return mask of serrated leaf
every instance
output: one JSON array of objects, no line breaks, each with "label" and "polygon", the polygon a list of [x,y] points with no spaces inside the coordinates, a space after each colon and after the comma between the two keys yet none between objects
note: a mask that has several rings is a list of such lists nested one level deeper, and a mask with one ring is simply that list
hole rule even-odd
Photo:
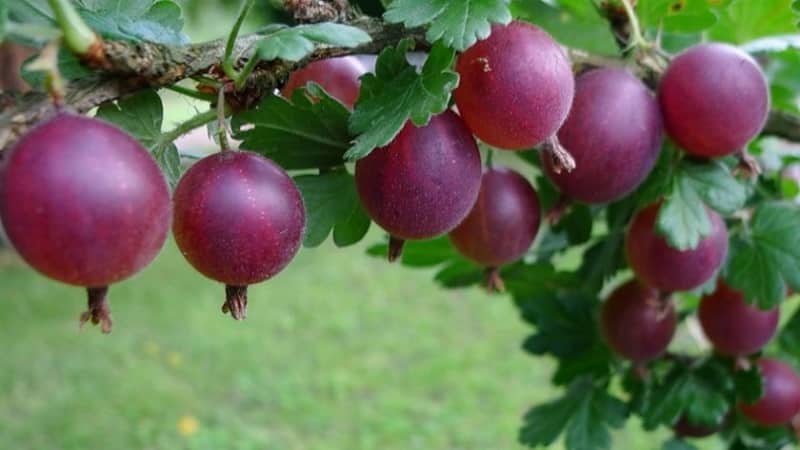
[{"label": "serrated leaf", "polygon": [[600,237],[583,253],[581,265],[578,270],[578,275],[581,281],[582,286],[593,292],[599,291],[605,282],[625,266],[625,260],[623,245],[625,229],[636,207],[636,200],[632,196],[611,204],[606,210],[608,232]]},{"label": "serrated leaf", "polygon": [[426,39],[430,42],[441,41],[445,45],[459,51],[463,51],[480,39],[486,38],[490,33],[492,23],[507,24],[511,19],[511,14],[505,0],[394,0],[388,7],[384,17],[387,22],[394,23],[402,23],[409,28],[430,24],[426,34]]},{"label": "serrated leaf", "polygon": [[526,302],[528,312],[541,319],[536,321],[536,332],[525,341],[524,348],[528,351],[535,354],[551,354],[559,358],[574,356],[589,350],[599,338],[596,331],[595,320],[593,313],[599,303],[596,299],[582,293],[553,293],[539,296]]},{"label": "serrated leaf", "polygon": [[84,6],[77,9],[91,29],[104,36],[111,39],[135,41],[146,41],[167,44],[186,44],[189,38],[180,32],[183,27],[182,11],[178,4],[170,0],[160,0],[155,2],[148,8],[142,8],[142,2],[124,2],[107,0],[107,1],[83,2]]},{"label": "serrated leaf", "polygon": [[567,450],[601,450],[611,448],[611,437],[608,427],[618,427],[623,424],[627,413],[624,403],[608,394],[605,387],[594,387],[591,378],[585,377],[575,381],[562,398],[532,408],[526,415],[519,436],[520,442],[528,446],[551,445],[563,431],[566,435],[565,442]]},{"label": "serrated leaf", "polygon": [[349,127],[351,134],[358,135],[354,144],[345,154],[345,158],[352,161],[362,158],[370,153],[373,149],[386,145],[392,141],[409,119],[417,126],[427,125],[431,116],[442,112],[447,108],[452,91],[458,83],[458,75],[451,69],[455,56],[453,51],[439,44],[433,46],[425,62],[421,73],[417,73],[416,68],[407,62],[406,53],[413,48],[413,41],[405,38],[395,47],[388,47],[382,51],[377,60],[375,74],[365,74],[361,79],[361,91],[353,113],[350,117]]},{"label": "serrated leaf", "polygon": [[702,31],[711,27],[718,21],[718,14],[734,0],[640,0],[637,4],[637,13],[644,28],[662,28],[665,32],[688,33],[693,33]]},{"label": "serrated leaf", "polygon": [[[336,171],[318,175],[301,175],[294,178],[295,182],[303,197],[306,210],[307,223],[306,232],[303,243],[305,247],[315,247],[323,243],[332,229],[341,227],[339,240],[336,245],[348,245],[359,241],[365,235],[369,225],[369,220],[363,210],[356,191],[354,177],[345,171]],[[366,226],[363,224],[366,218]]]},{"label": "serrated leaf", "polygon": [[800,226],[800,208],[793,204],[776,202],[760,204],[755,210],[749,229],[749,239],[740,246],[733,248],[733,255],[728,266],[726,279],[733,288],[741,291],[748,303],[757,303],[761,309],[769,309],[779,304],[784,298],[787,284],[800,292],[800,233],[796,233]]},{"label": "serrated leaf", "polygon": [[[281,97],[273,95],[265,97],[256,108],[238,113],[231,119],[235,137],[242,141],[240,148],[255,151],[274,161],[287,170],[322,168],[334,167],[344,164],[343,155],[349,145],[350,138],[347,126],[349,112],[346,107],[329,95],[319,86],[313,83],[307,86],[308,92],[316,101],[310,100],[305,90],[299,89],[294,92],[291,103]],[[245,129],[246,124],[254,125]]]},{"label": "serrated leaf", "polygon": [[705,205],[723,214],[732,214],[743,207],[749,195],[749,188],[735,179],[728,168],[721,161],[712,161],[701,163],[683,161],[673,175],[671,189],[666,193],[664,202],[659,211],[656,229],[674,249],[685,250],[696,248],[700,241],[711,233],[711,224]]},{"label": "serrated leaf", "polygon": [[370,42],[371,38],[369,34],[359,28],[347,25],[326,22],[326,23],[309,24],[283,28],[266,36],[257,43],[257,54],[259,58],[268,61],[278,59],[290,61],[299,61],[313,52],[317,44],[345,47],[353,47]]}]

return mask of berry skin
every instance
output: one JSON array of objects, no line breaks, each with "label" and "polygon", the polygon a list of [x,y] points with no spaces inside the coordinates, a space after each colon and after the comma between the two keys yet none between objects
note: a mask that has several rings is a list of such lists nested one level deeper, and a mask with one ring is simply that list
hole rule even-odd
[{"label": "berry skin", "polygon": [[176,189],[174,199],[175,211],[173,231],[178,246],[191,265],[205,276],[226,284],[226,302],[223,306],[223,312],[230,312],[234,319],[240,320],[245,317],[247,300],[246,287],[270,278],[279,272],[293,259],[301,244],[305,226],[305,211],[300,193],[291,179],[279,166],[255,153],[240,151],[225,151],[205,157],[192,166],[183,176]]},{"label": "berry skin", "polygon": [[662,300],[657,291],[632,280],[617,288],[601,306],[601,330],[606,342],[613,351],[624,358],[638,362],[646,362],[659,356],[666,350],[674,335],[677,321],[672,300]]},{"label": "berry skin", "polygon": [[303,87],[309,82],[315,82],[324,88],[327,93],[336,98],[345,105],[352,109],[359,95],[360,84],[359,77],[367,71],[362,64],[355,56],[345,56],[314,61],[303,67],[291,73],[286,83],[281,91],[281,95],[289,99],[296,89]]},{"label": "berry skin", "polygon": [[589,72],[577,78],[575,96],[570,113],[557,135],[561,144],[575,159],[576,168],[570,172],[554,170],[552,159],[542,154],[543,166],[547,175],[565,196],[580,202],[593,204],[606,203],[619,199],[634,190],[648,175],[656,162],[661,145],[662,135],[661,117],[657,102],[642,82],[624,69],[597,69]]},{"label": "berry skin", "polygon": [[566,118],[573,100],[574,90],[574,79],[569,61],[557,42],[547,33],[534,25],[514,20],[507,25],[494,25],[490,36],[469,48],[458,57],[456,69],[460,76],[460,84],[454,92],[454,98],[459,111],[467,125],[477,137],[488,144],[503,149],[519,150],[532,148],[554,135]]},{"label": "berry skin", "polygon": [[699,319],[705,334],[719,353],[728,356],[745,356],[761,350],[774,336],[779,322],[779,308],[764,311],[755,306],[748,305],[741,293],[728,287],[721,279],[715,291],[711,294],[702,297],[698,312]]},{"label": "berry skin", "polygon": [[718,432],[721,427],[711,427],[700,425],[692,424],[684,414],[673,426],[673,429],[676,435],[680,437],[701,438],[710,436]]},{"label": "berry skin", "polygon": [[103,121],[67,113],[60,113],[51,119],[40,124],[19,140],[5,156],[0,177],[0,215],[10,240],[25,261],[42,274],[59,281],[88,288],[89,310],[81,315],[81,323],[91,320],[107,333],[111,330],[110,310],[105,298],[108,285],[128,278],[149,264],[161,249],[168,233],[171,210],[168,186],[159,168],[148,152],[133,138],[117,128]]},{"label": "berry skin", "polygon": [[726,224],[716,212],[706,208],[712,227],[710,235],[701,240],[696,248],[683,251],[670,247],[666,240],[656,232],[656,220],[661,203],[655,203],[641,210],[634,216],[626,234],[625,248],[629,264],[638,278],[644,283],[665,292],[684,291],[695,289],[710,279],[716,272],[724,260],[728,246],[728,238]]},{"label": "berry skin", "polygon": [[527,180],[515,171],[501,167],[493,167],[485,170],[481,179],[481,186],[477,201],[470,212],[460,225],[450,232],[449,237],[455,247],[463,256],[488,268],[489,286],[490,290],[502,290],[502,283],[496,271],[499,266],[517,260],[525,254],[535,239],[540,223],[540,206],[536,192]]},{"label": "berry skin", "polygon": [[376,149],[356,163],[355,176],[358,194],[369,216],[392,236],[389,258],[393,260],[400,255],[403,240],[414,239],[428,239],[447,233],[458,225],[470,211],[477,198],[481,181],[481,165],[479,153],[474,139],[459,117],[449,110],[432,118],[427,126],[416,127],[409,121],[394,140],[388,146]]},{"label": "berry skin", "polygon": [[770,358],[762,358],[757,362],[764,381],[764,396],[753,404],[739,402],[739,409],[749,419],[757,424],[764,426],[779,426],[788,423],[800,410],[800,379],[794,369],[781,361]]},{"label": "berry skin", "polygon": [[674,59],[661,80],[659,91],[659,99],[667,133],[689,154],[704,157],[720,157],[742,150],[761,130],[767,118],[769,109],[769,91],[765,77],[758,65],[748,54],[737,48],[726,44],[708,43],[692,47]]}]

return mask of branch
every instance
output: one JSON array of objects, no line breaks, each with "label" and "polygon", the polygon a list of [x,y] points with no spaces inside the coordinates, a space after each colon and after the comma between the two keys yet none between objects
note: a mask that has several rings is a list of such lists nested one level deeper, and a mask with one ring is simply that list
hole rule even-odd
[{"label": "branch", "polygon": [[[101,72],[96,77],[75,81],[68,86],[64,102],[79,112],[85,112],[100,104],[126,96],[144,88],[161,88],[194,76],[216,72],[224,56],[226,41],[216,40],[211,42],[178,46],[141,42],[106,41],[102,43],[102,52],[86,64]],[[248,79],[244,89],[250,99],[259,98],[265,93],[271,93],[285,81],[289,73],[315,60],[351,54],[376,53],[406,37],[414,38],[420,46],[427,47],[422,30],[406,30],[398,25],[388,25],[374,18],[362,17],[348,23],[365,31],[372,36],[372,42],[355,48],[345,48],[320,46],[307,58],[299,62],[293,62],[278,60],[261,62]],[[32,93],[20,98],[0,97],[0,148],[4,148],[15,141],[33,125],[54,113],[52,102],[45,93]],[[255,34],[244,36],[237,40],[234,49],[235,55],[250,55],[262,36]]]},{"label": "branch", "polygon": [[800,142],[800,116],[794,115],[786,112],[775,110],[771,110],[765,126],[762,133],[778,137],[793,142]]}]

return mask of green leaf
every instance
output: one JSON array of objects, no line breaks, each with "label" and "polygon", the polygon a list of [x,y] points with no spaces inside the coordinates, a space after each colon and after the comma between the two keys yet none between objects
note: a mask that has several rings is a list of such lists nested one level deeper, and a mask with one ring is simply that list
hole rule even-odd
[{"label": "green leaf", "polygon": [[733,374],[733,378],[737,395],[742,400],[747,403],[754,403],[764,395],[764,381],[757,365],[753,364],[748,370],[736,370]]},{"label": "green leaf", "polygon": [[695,446],[689,443],[684,440],[677,437],[673,437],[667,441],[663,444],[662,450],[699,450]]},{"label": "green leaf", "polygon": [[[58,70],[63,79],[68,80],[72,80],[83,79],[96,76],[95,72],[83,65],[75,55],[65,48],[60,48],[58,55]],[[34,88],[41,91],[45,91],[45,80],[46,76],[45,72],[36,70],[29,70],[28,64],[37,58],[39,54],[35,54],[25,61],[21,70],[21,77],[30,85]]]},{"label": "green leaf", "polygon": [[625,258],[623,248],[625,229],[636,207],[635,198],[629,197],[609,205],[606,211],[607,233],[599,238],[583,253],[581,265],[578,270],[578,275],[584,288],[592,292],[596,292],[600,290],[605,282],[625,266]]},{"label": "green leaf", "polygon": [[769,202],[759,205],[755,211],[749,229],[749,239],[740,246],[732,248],[733,252],[727,271],[726,279],[733,288],[742,291],[748,303],[756,303],[761,309],[769,309],[779,304],[785,296],[787,284],[800,292],[800,235],[797,231],[800,227],[800,207],[791,203]]},{"label": "green leaf", "polygon": [[104,0],[106,1],[83,1],[84,7],[77,8],[89,27],[103,36],[111,39],[135,41],[147,41],[168,44],[184,44],[188,42],[188,38],[180,32],[184,24],[180,5],[170,0],[160,0],[155,2],[148,8],[142,8],[142,2]]},{"label": "green leaf", "polygon": [[181,174],[180,157],[176,146],[171,142],[165,142],[161,140],[162,135],[161,131],[163,119],[163,107],[161,99],[155,90],[148,89],[114,102],[107,102],[99,107],[95,117],[113,124],[130,134],[150,150],[154,158],[162,170],[171,186],[175,186]]},{"label": "green leaf", "polygon": [[655,29],[660,27],[666,32],[689,33],[699,32],[711,27],[717,22],[719,13],[734,0],[640,0],[637,4],[637,14],[643,27]]},{"label": "green leaf", "polygon": [[[354,177],[345,171],[336,171],[318,175],[301,175],[294,178],[295,182],[303,197],[306,210],[307,224],[304,242],[304,247],[316,247],[323,243],[333,228],[334,231],[334,241],[339,246],[349,245],[359,241],[366,234],[370,222],[360,203],[355,187]],[[339,239],[335,239],[338,229]]]},{"label": "green leaf", "polygon": [[513,17],[536,24],[552,35],[558,42],[568,47],[581,49],[589,52],[610,55],[618,54],[619,50],[609,23],[589,1],[581,0],[561,0],[555,4],[547,3],[541,0],[512,0],[510,7]]},{"label": "green leaf", "polygon": [[698,163],[685,160],[680,165],[673,177],[671,190],[667,192],[665,200],[659,211],[657,222],[657,230],[674,249],[685,250],[696,248],[700,241],[711,233],[711,223],[706,210],[706,205],[725,215],[732,214],[743,207],[749,195],[749,188],[736,180],[726,166],[721,161],[713,161]]},{"label": "green leaf", "polygon": [[[347,127],[349,110],[328,94],[319,86],[312,83],[307,86],[308,92],[300,88],[294,92],[291,103],[278,95],[266,96],[256,108],[238,113],[232,118],[232,125],[236,139],[242,140],[241,148],[255,151],[274,161],[288,170],[335,167],[344,164],[343,155],[349,145],[350,138]],[[314,97],[317,101],[310,100],[307,93]],[[253,127],[243,128],[250,123]]]},{"label": "green leaf", "polygon": [[560,358],[578,355],[591,349],[595,341],[599,339],[596,329],[596,321],[593,313],[599,303],[596,299],[582,293],[553,293],[539,296],[526,302],[529,314],[540,319],[536,321],[536,332],[525,341],[524,348],[528,351],[535,354],[551,354]]},{"label": "green leaf", "polygon": [[458,84],[458,75],[451,70],[455,55],[453,51],[439,44],[434,45],[420,73],[406,59],[406,54],[413,46],[413,41],[405,38],[395,47],[388,47],[382,51],[377,60],[375,74],[365,74],[361,79],[361,91],[349,124],[351,133],[358,135],[354,144],[344,156],[349,160],[357,160],[367,155],[375,148],[383,146],[391,142],[410,118],[415,126],[427,125],[432,115],[441,113],[447,108],[451,92]]},{"label": "green leaf", "polygon": [[387,22],[394,23],[402,23],[409,28],[430,24],[426,34],[426,39],[430,42],[441,41],[446,46],[462,51],[474,44],[477,40],[486,38],[490,34],[492,22],[505,24],[511,21],[511,14],[505,0],[394,0],[388,7],[384,17]]},{"label": "green leaf", "polygon": [[353,47],[370,42],[371,38],[369,34],[357,27],[333,23],[317,23],[283,28],[266,36],[258,42],[257,47],[258,57],[268,61],[278,59],[290,61],[299,61],[313,52],[317,44],[344,47]]},{"label": "green leaf", "polygon": [[564,396],[559,399],[534,407],[526,414],[523,426],[520,431],[519,439],[522,444],[533,446],[547,446],[553,443],[563,431],[566,435],[565,445],[568,450],[598,450],[611,448],[611,437],[608,427],[618,427],[623,424],[627,413],[624,403],[608,394],[605,387],[595,387],[590,377],[584,377],[573,382]]},{"label": "green leaf", "polygon": [[4,40],[6,33],[8,18],[9,13],[7,4],[6,4],[5,0],[1,0],[0,3],[0,41]]},{"label": "green leaf", "polygon": [[707,32],[711,40],[742,44],[761,37],[789,33],[797,33],[796,17],[791,14],[792,0],[761,0],[757,1],[745,0],[733,0],[728,7],[720,11],[718,23]]}]

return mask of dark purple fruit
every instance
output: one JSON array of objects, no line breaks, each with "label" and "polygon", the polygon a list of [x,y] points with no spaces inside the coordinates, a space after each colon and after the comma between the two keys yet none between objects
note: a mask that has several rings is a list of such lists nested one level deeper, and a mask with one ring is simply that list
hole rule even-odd
[{"label": "dark purple fruit", "polygon": [[37,126],[19,140],[11,150],[4,155],[0,184],[0,215],[10,240],[23,258],[34,268],[46,276],[62,282],[88,288],[89,310],[81,315],[81,324],[89,320],[101,325],[103,332],[111,332],[110,310],[105,298],[108,285],[130,277],[151,262],[163,245],[169,228],[170,210],[169,190],[163,175],[149,153],[131,136],[103,121],[66,113],[60,113],[53,118]]},{"label": "dark purple fruit", "polygon": [[610,202],[619,199],[632,191],[647,177],[654,165],[660,149],[662,134],[661,117],[657,102],[644,84],[625,69],[596,69],[579,77],[576,82],[575,98],[566,121],[558,132],[559,143],[575,158],[576,168],[570,172],[554,170],[552,159],[543,154],[542,159],[546,174],[565,196],[581,202],[593,204]]},{"label": "dark purple fruit", "polygon": [[666,350],[674,335],[677,321],[672,300],[660,298],[658,291],[641,284],[634,279],[617,288],[602,305],[601,314],[601,330],[606,342],[613,351],[624,358],[638,362],[646,362],[659,356]]},{"label": "dark purple fruit", "polygon": [[173,230],[178,246],[192,266],[207,277],[226,284],[226,301],[221,310],[239,320],[245,318],[247,302],[246,287],[270,278],[282,270],[296,254],[302,241],[305,224],[305,212],[301,196],[293,181],[279,166],[255,153],[240,151],[223,151],[203,158],[188,170],[180,180],[174,195],[175,212]]},{"label": "dark purple fruit", "polygon": [[626,234],[625,247],[628,261],[635,274],[643,283],[665,292],[684,291],[697,288],[710,279],[716,272],[724,260],[728,246],[727,228],[721,217],[714,211],[706,209],[712,228],[710,234],[699,242],[696,248],[683,251],[670,247],[665,238],[656,233],[656,222],[660,203],[655,203],[641,210],[634,216]]},{"label": "dark purple fruit", "polygon": [[769,94],[767,82],[759,66],[747,53],[733,46],[717,43],[707,43],[692,47],[673,60],[661,81],[659,92],[659,99],[667,133],[687,152],[693,155],[705,157],[718,157],[728,155],[743,149],[761,130],[767,118],[769,109]]},{"label": "dark purple fruit", "polygon": [[794,369],[781,361],[770,358],[762,358],[757,362],[764,381],[764,394],[759,400],[752,404],[740,402],[739,409],[750,420],[762,426],[779,426],[789,423],[800,411],[800,379]]},{"label": "dark purple fruit", "polygon": [[291,73],[280,94],[289,99],[296,89],[304,86],[309,82],[315,82],[324,88],[327,93],[336,98],[351,109],[358,98],[360,86],[359,77],[367,71],[357,58],[352,56],[344,57],[331,58],[315,61]]},{"label": "dark purple fruit", "polygon": [[729,356],[745,356],[761,350],[774,336],[779,322],[779,308],[764,311],[755,306],[747,305],[741,292],[729,288],[724,281],[720,280],[715,291],[711,294],[704,296],[701,300],[698,312],[699,319],[705,334],[719,353]]},{"label": "dark purple fruit", "polygon": [[507,25],[494,25],[490,36],[469,48],[458,57],[456,69],[460,76],[460,83],[454,94],[456,105],[466,124],[478,138],[490,145],[504,149],[530,149],[554,135],[564,121],[572,103],[574,92],[574,79],[570,63],[560,46],[546,32],[526,22],[514,21]]},{"label": "dark purple fruit", "polygon": [[451,241],[458,251],[468,259],[487,267],[487,281],[490,289],[502,290],[502,283],[497,272],[499,266],[517,260],[525,254],[535,239],[540,223],[540,208],[537,193],[527,180],[515,171],[501,167],[493,167],[485,170],[481,179],[481,186],[477,201],[468,215],[449,235]]},{"label": "dark purple fruit", "polygon": [[691,423],[685,415],[683,415],[673,427],[675,434],[680,437],[701,438],[710,436],[718,432],[721,428],[722,424],[712,427],[701,425]]},{"label": "dark purple fruit", "polygon": [[481,165],[479,153],[474,139],[459,117],[449,110],[432,118],[427,126],[415,127],[410,121],[388,146],[376,149],[356,163],[355,176],[359,197],[370,217],[393,237],[389,257],[393,261],[400,253],[403,241],[411,239],[428,239],[447,233],[458,225],[470,211],[477,198],[481,182]]}]

